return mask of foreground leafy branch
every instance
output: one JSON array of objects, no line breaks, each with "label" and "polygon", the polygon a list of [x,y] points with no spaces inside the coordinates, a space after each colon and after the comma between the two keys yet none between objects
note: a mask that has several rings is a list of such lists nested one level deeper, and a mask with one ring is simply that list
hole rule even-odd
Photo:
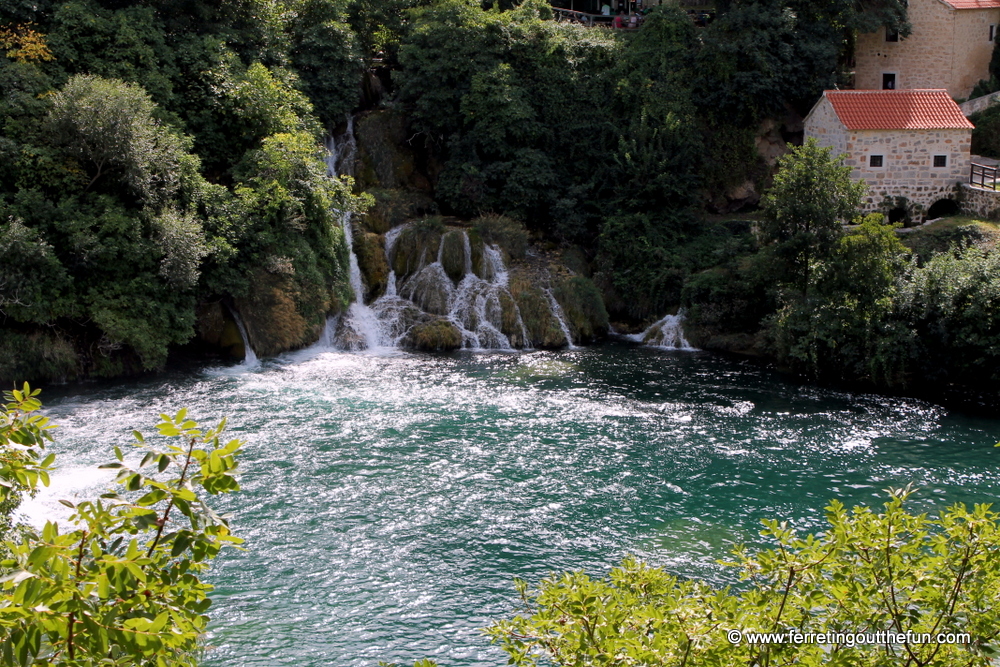
[{"label": "foreground leafy branch", "polygon": [[[13,557],[0,563],[6,574],[0,581],[0,665],[146,665],[160,667],[195,664],[200,640],[206,629],[211,587],[198,578],[222,547],[243,542],[230,533],[228,521],[205,504],[204,496],[240,490],[234,475],[240,440],[221,441],[225,420],[214,428],[202,429],[181,410],[173,416],[164,414],[158,428],[163,444],[150,444],[139,431],[134,432],[137,447],[145,452],[137,468],[126,466],[124,452],[115,447],[116,461],[101,467],[117,469],[120,490],[80,504],[59,501],[75,510],[69,522],[74,528],[66,533],[50,521],[39,534],[27,531],[18,542],[7,543]],[[17,466],[0,466],[0,479],[10,475],[32,489],[44,478],[52,456],[38,463],[37,451],[47,437],[47,421],[23,416],[41,407],[27,384],[23,392],[10,393],[0,445],[10,451],[12,443],[29,445]]]},{"label": "foreground leafy branch", "polygon": [[[513,665],[761,666],[808,665],[986,667],[997,654],[1000,620],[1000,515],[981,504],[970,510],[961,504],[950,507],[938,519],[908,513],[903,506],[911,490],[892,490],[881,514],[861,506],[849,511],[836,500],[827,507],[828,530],[801,537],[786,522],[766,521],[763,536],[777,543],[775,548],[754,554],[739,547],[730,566],[738,569],[746,585],[719,590],[700,582],[683,580],[630,558],[600,581],[576,571],[543,579],[537,591],[529,591],[526,581],[516,582],[527,609],[522,615],[493,624],[486,633],[506,651]],[[825,640],[809,643],[790,640],[750,643],[750,633],[827,634]],[[854,641],[854,633],[901,632],[902,638],[868,644]],[[918,634],[968,634],[957,643],[922,642]],[[735,643],[728,632],[740,630],[743,638]]]}]

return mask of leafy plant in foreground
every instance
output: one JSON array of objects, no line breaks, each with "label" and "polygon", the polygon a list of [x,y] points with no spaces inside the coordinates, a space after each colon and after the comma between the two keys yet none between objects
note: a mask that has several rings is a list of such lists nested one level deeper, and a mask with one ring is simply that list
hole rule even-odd
[{"label": "leafy plant in foreground", "polygon": [[[527,611],[494,624],[486,631],[508,654],[510,664],[524,666],[642,665],[647,666],[813,665],[987,667],[996,654],[1000,623],[1000,515],[981,504],[970,510],[960,504],[950,507],[938,519],[908,513],[903,506],[911,491],[894,489],[880,514],[867,507],[846,508],[835,500],[827,508],[828,530],[800,537],[785,521],[765,520],[762,535],[778,546],[755,554],[739,547],[730,566],[738,569],[746,586],[718,589],[701,582],[684,580],[630,558],[599,581],[579,571],[550,576],[530,593],[526,581],[516,581]],[[959,643],[922,643],[905,637],[900,641],[863,644],[837,637],[814,643],[735,643],[727,632],[739,629],[744,639],[751,633],[892,633],[969,634]]]},{"label": "leafy plant in foreground", "polygon": [[[230,533],[226,518],[218,515],[204,502],[203,493],[213,495],[239,490],[234,474],[240,440],[221,441],[225,420],[214,428],[202,429],[181,410],[173,416],[163,414],[157,431],[170,440],[158,446],[150,443],[136,430],[136,446],[146,452],[138,468],[127,467],[123,451],[115,447],[117,461],[102,467],[117,469],[121,493],[105,493],[100,500],[73,505],[72,530],[66,531],[49,521],[39,535],[28,531],[19,542],[8,542],[12,557],[0,563],[6,574],[0,581],[0,663],[7,665],[130,665],[169,666],[195,664],[200,639],[207,626],[211,587],[198,578],[223,546],[242,542]],[[0,444],[6,452],[12,444],[27,444],[29,453],[42,447],[48,423],[27,414],[38,409],[37,392],[25,385],[23,392],[9,393]],[[0,460],[0,478],[15,477],[28,488],[35,488],[52,458],[37,462],[38,454],[30,453],[13,468]]]}]

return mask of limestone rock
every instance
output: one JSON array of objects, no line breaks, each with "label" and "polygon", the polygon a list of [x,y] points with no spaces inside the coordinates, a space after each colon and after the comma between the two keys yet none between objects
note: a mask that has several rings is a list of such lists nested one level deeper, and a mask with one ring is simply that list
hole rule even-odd
[{"label": "limestone rock", "polygon": [[459,349],[462,345],[462,335],[459,329],[451,322],[443,318],[439,318],[429,322],[418,324],[412,327],[407,337],[407,341],[410,347],[418,350],[431,351],[445,351]]}]

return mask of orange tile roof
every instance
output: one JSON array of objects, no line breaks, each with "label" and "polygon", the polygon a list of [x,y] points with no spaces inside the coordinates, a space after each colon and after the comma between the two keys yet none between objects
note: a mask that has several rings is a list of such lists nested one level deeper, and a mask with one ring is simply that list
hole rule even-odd
[{"label": "orange tile roof", "polygon": [[829,100],[842,123],[850,130],[956,129],[974,129],[957,104],[949,96],[946,90],[858,90],[854,91],[825,91],[824,95]]},{"label": "orange tile roof", "polygon": [[1000,8],[1000,0],[942,0],[954,9],[981,9]]}]

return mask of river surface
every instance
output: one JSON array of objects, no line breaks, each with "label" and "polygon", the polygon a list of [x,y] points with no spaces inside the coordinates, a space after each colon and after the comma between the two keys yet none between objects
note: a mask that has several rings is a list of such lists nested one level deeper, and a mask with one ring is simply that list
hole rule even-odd
[{"label": "river surface", "polygon": [[923,401],[839,392],[793,383],[763,368],[706,354],[611,345],[563,352],[424,354],[377,354],[309,351],[245,367],[193,370],[136,382],[49,389],[42,395],[60,428],[56,450],[62,467],[50,488],[24,509],[36,521],[63,515],[56,499],[96,494],[108,478],[91,467],[111,459],[111,447],[128,445],[133,427],[151,434],[159,413],[189,407],[191,416],[206,423],[228,416],[231,432],[246,441],[240,492],[217,504],[234,515],[234,529],[247,540],[247,551],[225,551],[209,578],[217,587],[206,667],[375,665],[379,659],[406,664],[425,656],[459,667],[505,664],[504,656],[481,636],[479,628],[517,608],[512,577],[536,580],[552,571],[583,568],[600,575],[630,552],[679,574],[726,583],[732,574],[717,564],[734,542],[759,543],[760,519],[783,516],[805,531],[823,527],[823,508],[832,497],[850,504],[883,502],[883,488],[913,483],[921,488],[913,507],[932,511],[954,502],[992,502],[1000,492],[1000,421],[963,416]]}]

